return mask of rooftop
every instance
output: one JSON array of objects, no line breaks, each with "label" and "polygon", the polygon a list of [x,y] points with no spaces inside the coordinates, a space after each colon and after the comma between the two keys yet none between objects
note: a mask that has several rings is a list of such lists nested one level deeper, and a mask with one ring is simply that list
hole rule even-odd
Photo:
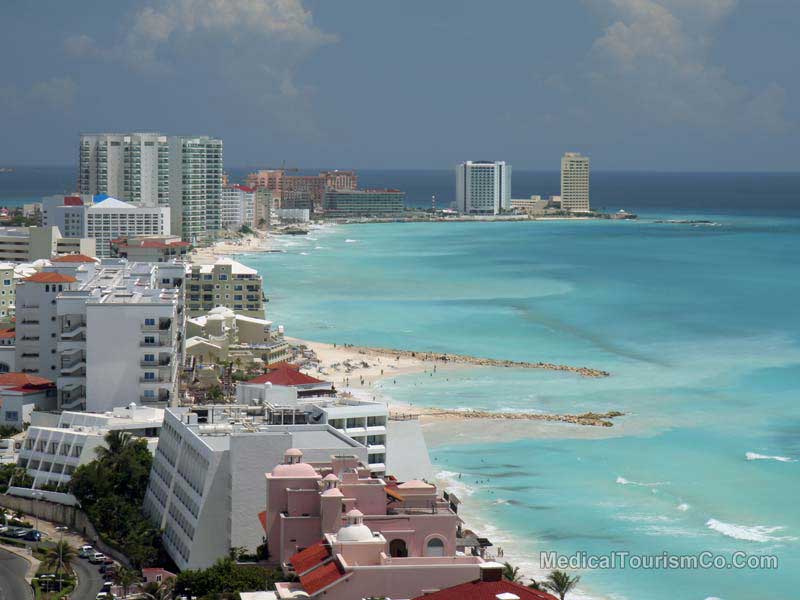
[{"label": "rooftop", "polygon": [[76,278],[56,272],[38,272],[26,278],[25,281],[28,281],[38,283],[72,283],[77,282]]},{"label": "rooftop", "polygon": [[478,580],[454,586],[421,596],[414,600],[462,600],[466,599],[473,600],[556,600],[552,595],[506,580],[502,579],[498,581],[486,581]]},{"label": "rooftop", "polygon": [[274,385],[287,386],[296,386],[328,383],[300,372],[299,367],[283,362],[271,368],[263,375],[254,378],[245,382],[248,384],[261,384],[270,383]]},{"label": "rooftop", "polygon": [[69,254],[65,255],[59,256],[50,259],[51,263],[96,263],[100,261],[96,258],[90,257],[86,255],[80,254]]}]

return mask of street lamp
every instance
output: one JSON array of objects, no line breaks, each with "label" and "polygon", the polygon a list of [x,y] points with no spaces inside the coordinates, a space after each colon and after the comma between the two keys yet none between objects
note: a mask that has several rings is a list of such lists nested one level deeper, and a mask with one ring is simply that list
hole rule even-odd
[{"label": "street lamp", "polygon": [[59,533],[59,542],[58,546],[59,554],[59,564],[57,569],[57,573],[59,584],[59,593],[62,589],[63,577],[61,574],[61,570],[63,567],[63,532],[69,529],[65,526],[58,526],[54,529]]}]

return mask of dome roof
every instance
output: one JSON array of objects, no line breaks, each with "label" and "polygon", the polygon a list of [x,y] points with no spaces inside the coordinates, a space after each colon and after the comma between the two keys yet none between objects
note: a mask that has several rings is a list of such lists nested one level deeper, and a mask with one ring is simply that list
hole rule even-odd
[{"label": "dome roof", "polygon": [[218,306],[208,311],[208,315],[220,315],[230,317],[235,316],[235,312],[227,307],[222,306]]},{"label": "dome roof", "polygon": [[303,455],[302,451],[300,449],[296,448],[290,448],[285,451],[284,456],[285,457],[302,457]]},{"label": "dome roof", "polygon": [[362,524],[360,525],[351,525],[343,527],[338,531],[337,537],[337,541],[342,542],[357,542],[370,541],[374,538],[372,532],[368,526]]},{"label": "dome roof", "polygon": [[331,473],[323,477],[323,481],[339,481],[339,479],[335,474]]},{"label": "dome roof", "polygon": [[290,477],[294,478],[315,477],[319,477],[315,469],[309,463],[296,462],[298,463],[286,464],[281,464],[274,467],[271,473],[273,477]]},{"label": "dome roof", "polygon": [[348,518],[357,519],[355,518],[363,517],[363,513],[359,510],[355,508],[354,508],[349,511],[345,514]]}]

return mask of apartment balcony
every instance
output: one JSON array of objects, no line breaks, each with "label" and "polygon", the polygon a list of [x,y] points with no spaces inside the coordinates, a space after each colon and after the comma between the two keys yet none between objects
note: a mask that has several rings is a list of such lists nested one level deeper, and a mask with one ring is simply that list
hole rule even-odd
[{"label": "apartment balcony", "polygon": [[369,425],[366,429],[368,433],[373,434],[384,434],[386,433],[386,429],[385,425]]},{"label": "apartment balcony", "polygon": [[146,385],[150,384],[157,385],[172,382],[172,378],[163,375],[159,375],[150,379],[143,375],[142,374],[139,378],[139,382]]},{"label": "apartment balcony", "polygon": [[385,445],[382,444],[378,445],[373,445],[367,444],[368,454],[383,453],[384,453],[386,449]]},{"label": "apartment balcony", "polygon": [[172,346],[172,340],[171,336],[156,336],[153,341],[148,341],[146,340],[140,341],[140,347],[148,348],[161,347],[168,347]]},{"label": "apartment balcony", "polygon": [[60,371],[61,376],[81,377],[85,377],[85,371],[86,365],[85,361],[81,360],[80,361],[76,361],[65,364],[63,362]]},{"label": "apartment balcony", "polygon": [[369,466],[370,472],[375,473],[382,473],[386,471],[386,467],[384,463],[370,463]]},{"label": "apartment balcony", "polygon": [[163,368],[172,366],[172,361],[171,357],[167,356],[168,357],[162,357],[156,360],[140,360],[140,366],[144,367],[157,368]]},{"label": "apartment balcony", "polygon": [[145,394],[140,395],[139,398],[140,402],[145,403],[168,403],[170,400],[170,394],[168,390],[159,390],[159,392],[153,396],[143,395]]}]

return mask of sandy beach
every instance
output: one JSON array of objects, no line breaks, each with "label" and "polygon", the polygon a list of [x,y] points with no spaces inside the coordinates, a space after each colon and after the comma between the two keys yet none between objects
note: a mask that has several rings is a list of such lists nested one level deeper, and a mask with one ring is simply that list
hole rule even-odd
[{"label": "sandy beach", "polygon": [[221,256],[226,256],[247,253],[251,253],[268,252],[272,251],[271,236],[265,232],[257,232],[253,234],[248,234],[238,239],[222,240],[216,242],[211,246],[200,248],[196,248],[192,254],[192,261],[198,264],[213,262]]},{"label": "sandy beach", "polygon": [[290,338],[286,339],[298,349],[294,360],[308,375],[333,382],[342,392],[349,392],[360,397],[387,402],[392,414],[398,417],[418,418],[426,425],[445,422],[471,423],[480,428],[494,422],[506,427],[512,422],[519,425],[516,429],[529,430],[531,423],[566,426],[576,425],[608,428],[612,427],[614,418],[624,416],[617,413],[566,415],[542,413],[497,413],[485,411],[464,411],[400,403],[382,393],[382,387],[375,385],[380,381],[384,383],[396,376],[417,373],[441,374],[473,366],[475,364],[453,361],[443,364],[441,360],[432,359],[430,354],[419,354],[400,351],[331,344]]}]

